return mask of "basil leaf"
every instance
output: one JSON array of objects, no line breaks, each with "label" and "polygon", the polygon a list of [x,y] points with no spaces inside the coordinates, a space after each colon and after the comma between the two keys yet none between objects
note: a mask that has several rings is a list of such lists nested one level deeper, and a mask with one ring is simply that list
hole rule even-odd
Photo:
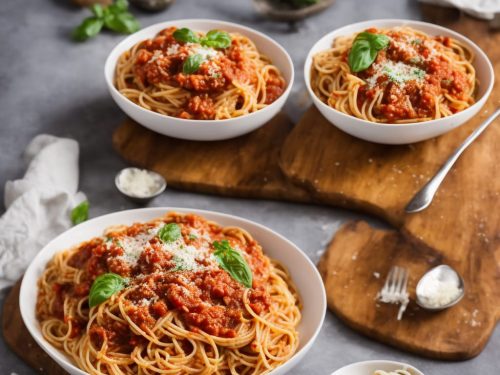
[{"label": "basil leaf", "polygon": [[193,31],[188,28],[180,28],[182,29],[177,29],[173,34],[173,36],[177,41],[187,43],[198,43],[199,41],[198,37],[197,36]]},{"label": "basil leaf", "polygon": [[120,33],[129,34],[138,31],[140,28],[140,24],[131,13],[127,12],[124,12],[116,14],[111,13],[107,15],[104,19],[104,23],[106,27],[112,30]]},{"label": "basil leaf", "polygon": [[204,60],[204,57],[200,54],[193,54],[195,55],[190,55],[185,61],[183,65],[183,73],[186,74],[191,74],[197,71]]},{"label": "basil leaf", "polygon": [[117,0],[112,4],[107,7],[107,8],[111,13],[115,13],[116,14],[127,11],[128,9],[128,5],[129,5],[127,0]]},{"label": "basil leaf", "polygon": [[181,230],[179,225],[175,223],[170,223],[165,225],[160,229],[158,233],[158,237],[165,243],[173,242],[180,238],[181,234]]},{"label": "basil leaf", "polygon": [[84,20],[80,25],[73,30],[72,35],[73,39],[80,41],[84,41],[98,34],[102,28],[104,23],[102,19],[95,17],[89,17]]},{"label": "basil leaf", "polygon": [[89,203],[88,201],[84,201],[72,209],[71,214],[71,218],[73,225],[76,225],[85,221],[88,219]]},{"label": "basil leaf", "polygon": [[231,277],[248,288],[252,288],[252,273],[249,266],[241,254],[232,248],[227,240],[223,240],[220,242],[216,241],[212,243],[216,250],[213,255],[217,260],[220,266],[231,275]]},{"label": "basil leaf", "polygon": [[121,290],[127,285],[127,280],[119,275],[112,273],[106,273],[97,277],[94,281],[91,287],[89,295],[89,306],[92,307],[96,306],[110,298],[112,295]]},{"label": "basil leaf", "polygon": [[352,72],[359,72],[364,70],[371,66],[371,65],[375,60],[379,51],[385,48],[389,45],[389,39],[386,35],[367,32],[363,32],[358,34],[354,41],[348,57],[348,63]]},{"label": "basil leaf", "polygon": [[103,8],[101,4],[93,4],[90,8],[91,12],[98,18],[102,18],[104,14],[104,12]]},{"label": "basil leaf", "polygon": [[205,37],[201,39],[201,45],[205,46],[222,49],[229,47],[231,44],[231,37],[227,32],[215,30],[212,30],[207,33]]}]

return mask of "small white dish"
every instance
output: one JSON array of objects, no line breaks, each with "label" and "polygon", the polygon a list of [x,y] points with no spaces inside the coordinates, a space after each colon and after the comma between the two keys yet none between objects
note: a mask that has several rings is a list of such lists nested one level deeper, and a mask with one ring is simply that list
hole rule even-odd
[{"label": "small white dish", "polygon": [[135,222],[145,222],[161,216],[170,211],[199,214],[224,226],[238,226],[248,231],[261,245],[267,255],[280,261],[289,271],[300,295],[303,307],[301,311],[302,319],[298,327],[300,343],[298,351],[287,362],[269,373],[271,375],[281,375],[286,373],[300,361],[311,347],[317,336],[322,326],[326,311],[326,294],[320,274],[310,259],[298,247],[281,235],[257,223],[239,217],[200,209],[170,208],[147,208],[123,211],[101,216],[82,223],[61,234],[44,247],[32,261],[23,278],[20,293],[20,309],[23,321],[31,335],[44,351],[65,370],[72,375],[86,375],[87,373],[76,367],[73,363],[63,352],[58,350],[45,340],[35,315],[35,309],[38,291],[37,282],[44,270],[47,263],[56,253],[71,247],[95,236],[100,236],[105,228],[119,224],[129,225]]},{"label": "small white dish", "polygon": [[[133,167],[129,167],[123,169],[119,171],[115,177],[115,185],[118,190],[126,197],[132,201],[136,203],[144,204],[148,202],[163,193],[166,189],[167,183],[164,177],[158,173],[150,170],[137,168]],[[151,178],[155,185],[153,190],[149,194],[145,195],[138,195],[128,190],[124,184],[122,177],[124,173],[131,172],[146,172]]]},{"label": "small white dish", "polygon": [[[250,132],[260,127],[269,121],[280,111],[287,99],[294,81],[294,70],[292,60],[284,48],[275,41],[264,34],[250,28],[236,24],[222,21],[203,19],[187,19],[158,23],[143,29],[127,37],[114,48],[108,56],[104,68],[105,80],[112,98],[126,114],[142,125],[158,133],[172,137],[190,140],[204,141],[223,140],[239,136]],[[222,120],[202,120],[184,119],[168,116],[148,110],[134,103],[121,94],[113,84],[116,64],[120,55],[137,43],[143,40],[154,37],[160,31],[170,26],[185,27],[198,31],[207,31],[215,29],[239,33],[248,37],[253,41],[261,53],[269,57],[274,65],[279,68],[287,84],[285,91],[277,100],[264,108],[244,116]]]},{"label": "small white dish", "polygon": [[408,364],[394,361],[384,360],[371,360],[367,361],[357,362],[343,367],[335,371],[330,375],[373,375],[374,372],[378,370],[386,371],[386,372],[399,370],[404,369],[408,370],[412,375],[424,375],[421,371],[412,366]]},{"label": "small white dish", "polygon": [[[438,25],[417,21],[398,19],[380,19],[351,24],[335,30],[322,37],[309,51],[304,67],[304,76],[307,89],[315,105],[325,118],[332,124],[348,134],[368,141],[385,144],[407,144],[421,141],[435,137],[459,127],[478,113],[485,103],[491,93],[494,82],[494,73],[491,63],[485,53],[469,39],[458,33]],[[473,64],[476,70],[477,77],[480,82],[475,104],[466,109],[451,116],[429,121],[403,124],[388,124],[371,122],[340,112],[324,103],[316,96],[310,85],[310,75],[313,56],[317,53],[330,48],[333,40],[340,36],[348,36],[372,27],[379,28],[388,28],[405,25],[422,31],[430,35],[442,35],[451,37],[467,45],[475,55],[475,60]]]}]

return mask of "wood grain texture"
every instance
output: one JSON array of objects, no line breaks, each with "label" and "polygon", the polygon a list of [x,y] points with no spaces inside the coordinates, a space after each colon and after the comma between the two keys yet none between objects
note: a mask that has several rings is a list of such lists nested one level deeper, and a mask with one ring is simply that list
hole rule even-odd
[{"label": "wood grain texture", "polygon": [[2,315],[2,324],[3,336],[6,342],[12,350],[37,372],[41,374],[58,375],[66,375],[67,373],[42,350],[31,336],[28,331],[21,317],[19,306],[19,294],[22,278],[14,285],[5,300]]},{"label": "wood grain texture", "polygon": [[[155,170],[165,176],[171,188],[229,196],[314,202],[356,209],[376,214],[396,226],[400,231],[376,231],[364,223],[351,223],[338,232],[320,263],[328,293],[329,306],[342,320],[355,329],[375,339],[424,356],[446,359],[464,359],[476,355],[485,345],[500,315],[500,293],[495,287],[500,281],[500,216],[498,212],[500,193],[499,165],[500,127],[495,123],[466,151],[445,181],[431,207],[421,213],[410,215],[403,214],[403,207],[413,195],[438,168],[451,152],[499,103],[500,95],[497,82],[491,99],[479,116],[460,128],[439,138],[407,146],[383,146],[354,139],[332,126],[314,109],[310,109],[295,128],[285,115],[280,115],[254,133],[232,140],[216,142],[192,142],[173,139],[156,134],[129,120],[114,132],[113,144],[118,153],[131,164]],[[448,263],[462,274],[466,282],[466,296],[458,306],[441,313],[424,313],[411,303],[402,322],[396,322],[394,306],[377,306],[374,298],[392,264],[407,266],[411,270],[410,291],[413,296],[416,279],[426,270],[439,263]],[[19,313],[17,284],[5,302],[3,314],[4,338],[14,351],[35,369],[43,368],[45,373],[58,375],[65,373],[36,345],[24,326]],[[432,22],[450,27],[470,37],[486,51],[494,65],[496,75],[500,77],[500,34],[489,32],[487,24],[465,17],[460,17],[458,12],[425,6],[424,11]],[[372,272],[381,273],[378,280]]]},{"label": "wood grain texture", "polygon": [[[381,235],[377,234],[366,243],[357,243],[370,231],[366,228],[357,228],[361,237],[357,237],[347,230],[338,233],[336,237],[347,257],[361,250],[365,255],[356,261],[356,271],[371,274],[378,269],[385,275],[390,266],[397,261],[409,264],[412,272],[413,289],[418,276],[431,266],[412,253],[427,253],[426,249],[433,249],[440,262],[450,264],[463,276],[466,284],[466,297],[459,305],[444,313],[427,315],[418,314],[410,321],[396,322],[391,314],[384,316],[384,310],[375,310],[374,293],[381,283],[371,287],[371,295],[367,296],[368,280],[361,286],[352,287],[350,298],[346,300],[344,285],[353,270],[347,267],[345,258],[326,253],[322,268],[327,264],[336,269],[343,283],[326,282],[330,308],[346,322],[357,330],[380,341],[426,356],[447,359],[465,359],[477,355],[486,343],[500,315],[500,293],[497,287],[500,276],[500,217],[498,210],[500,199],[500,181],[498,177],[500,134],[498,123],[493,125],[467,149],[444,181],[431,206],[421,213],[405,215],[404,208],[408,201],[438,169],[456,147],[499,105],[500,95],[497,82],[491,97],[480,114],[463,126],[438,138],[406,146],[384,146],[358,140],[342,132],[330,124],[314,109],[310,109],[287,139],[282,150],[281,167],[287,177],[307,189],[315,200],[368,211],[386,219],[400,230],[400,234],[392,234],[414,245],[400,244],[404,250],[395,245],[377,245]],[[500,71],[500,34],[489,33],[487,24],[463,16],[446,25],[472,38],[488,53],[498,78]],[[463,324],[473,316],[477,325]],[[334,242],[329,251],[339,247]],[[384,235],[384,241],[388,241],[392,236]],[[310,131],[313,124],[315,131]]]},{"label": "wood grain texture", "polygon": [[[480,352],[495,325],[496,319],[489,306],[490,299],[481,292],[481,285],[467,283],[466,296],[456,307],[440,312],[428,312],[418,307],[415,302],[415,287],[418,280],[428,269],[447,261],[447,257],[438,250],[414,241],[394,230],[386,231],[372,229],[366,222],[351,222],[346,224],[338,231],[318,265],[327,290],[329,308],[348,325],[370,337],[404,350],[439,359],[458,360],[468,358]],[[406,267],[410,273],[409,285],[410,303],[401,321],[396,320],[398,306],[383,304],[376,302],[376,295],[381,288],[392,264]],[[480,291],[480,297],[476,298]]]},{"label": "wood grain texture", "polygon": [[305,190],[286,181],[279,168],[278,162],[281,145],[293,126],[286,114],[280,113],[267,124],[256,131],[237,138],[223,141],[203,142],[180,140],[159,135],[142,127],[132,120],[128,120],[117,129],[113,136],[113,144],[118,153],[126,160],[135,165],[151,169],[163,175],[166,179],[170,187],[199,192],[249,198],[284,199],[303,202],[310,200]]}]

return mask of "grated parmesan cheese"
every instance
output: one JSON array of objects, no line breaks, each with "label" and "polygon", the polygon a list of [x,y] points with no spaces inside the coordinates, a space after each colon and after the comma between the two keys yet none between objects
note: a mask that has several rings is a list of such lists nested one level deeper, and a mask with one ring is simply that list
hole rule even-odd
[{"label": "grated parmesan cheese", "polygon": [[178,44],[174,44],[170,46],[169,46],[166,51],[167,55],[174,55],[178,53],[179,49],[179,45]]},{"label": "grated parmesan cheese", "polygon": [[146,170],[135,168],[127,168],[120,173],[118,179],[118,183],[121,189],[128,195],[136,197],[150,197],[159,190],[161,186],[159,182],[152,173]]},{"label": "grated parmesan cheese", "polygon": [[373,67],[376,73],[366,80],[367,84],[371,87],[374,87],[377,83],[378,79],[382,76],[386,76],[393,82],[402,87],[409,81],[413,81],[422,82],[425,77],[425,71],[422,70],[414,66],[409,65],[402,62],[394,62],[389,60],[381,64],[374,64]]},{"label": "grated parmesan cheese", "polygon": [[195,54],[199,54],[204,57],[202,58],[205,60],[210,60],[219,56],[219,52],[214,49],[210,48],[206,48],[198,45],[196,45],[191,48],[191,51]]},{"label": "grated parmesan cheese", "polygon": [[431,274],[422,281],[419,297],[427,306],[437,308],[449,304],[458,298],[462,291],[457,281],[450,278],[439,278],[438,275]]},{"label": "grated parmesan cheese", "polygon": [[[195,229],[191,229],[190,234],[194,235],[202,241],[199,248],[191,245],[187,245],[182,236],[175,241],[166,243],[161,242],[160,250],[171,254],[176,266],[173,270],[184,270],[197,271],[218,268],[218,263],[210,249],[210,244],[213,242],[211,237],[206,233],[201,233]],[[152,250],[150,241],[157,236],[159,231],[163,224],[150,229],[146,232],[138,234],[134,237],[125,235],[114,238],[115,244],[123,249],[123,254],[115,257],[127,264],[132,268],[136,266],[143,252],[147,249]],[[112,245],[112,241],[107,241],[106,245],[109,250]]]}]

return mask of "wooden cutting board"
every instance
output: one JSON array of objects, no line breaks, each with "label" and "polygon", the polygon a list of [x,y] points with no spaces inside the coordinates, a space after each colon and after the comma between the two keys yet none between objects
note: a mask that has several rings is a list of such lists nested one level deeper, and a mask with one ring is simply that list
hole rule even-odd
[{"label": "wooden cutting board", "polygon": [[[486,343],[500,315],[500,292],[495,288],[500,278],[500,217],[498,210],[500,199],[500,181],[497,170],[500,163],[500,127],[495,123],[466,151],[444,183],[431,207],[421,213],[406,216],[402,209],[410,198],[438,168],[451,152],[500,102],[500,93],[496,84],[492,97],[482,112],[468,124],[439,138],[407,146],[382,146],[358,140],[343,133],[325,121],[315,109],[310,109],[295,128],[286,116],[280,115],[258,131],[233,140],[214,142],[189,142],[160,136],[128,120],[114,132],[113,145],[123,158],[132,164],[158,171],[166,177],[170,187],[199,192],[231,196],[313,202],[362,210],[384,218],[396,227],[399,231],[378,232],[363,223],[350,223],[337,233],[320,264],[328,295],[329,308],[351,327],[382,342],[425,356],[446,359],[466,359],[478,354]],[[410,290],[413,296],[416,279],[428,268],[443,262],[451,265],[461,273],[466,283],[466,296],[460,304],[445,312],[430,314],[418,310],[412,302],[402,322],[396,322],[394,306],[378,306],[373,299],[391,265],[398,264],[408,267],[411,273]],[[50,374],[64,374],[35,344],[21,322],[17,305],[18,289],[14,288],[5,303],[3,318],[4,339],[18,354],[36,369],[43,368]],[[432,21],[455,29],[470,37],[488,53],[496,72],[500,77],[500,34],[488,32],[487,24],[465,17],[452,18],[448,11],[438,11],[433,7]]]}]

